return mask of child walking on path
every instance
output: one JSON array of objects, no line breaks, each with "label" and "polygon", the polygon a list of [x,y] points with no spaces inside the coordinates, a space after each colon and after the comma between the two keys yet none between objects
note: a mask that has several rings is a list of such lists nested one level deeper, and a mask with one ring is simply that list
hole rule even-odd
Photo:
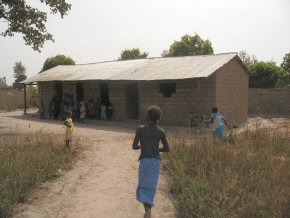
[{"label": "child walking on path", "polygon": [[69,147],[72,140],[73,132],[74,128],[72,118],[72,112],[70,111],[67,112],[67,117],[65,121],[64,122],[64,123],[66,127],[65,133],[66,147]]},{"label": "child walking on path", "polygon": [[[158,180],[160,172],[160,152],[169,152],[169,147],[167,139],[164,130],[157,126],[157,123],[160,118],[162,113],[160,108],[156,106],[150,106],[147,110],[148,125],[142,125],[137,128],[135,136],[132,147],[135,150],[141,149],[141,153],[139,159],[140,160],[139,171],[138,185],[136,193],[136,199],[142,203],[143,203],[145,211],[144,218],[151,218],[151,209],[154,205],[154,200],[157,188]],[[164,146],[161,148],[159,148],[159,144],[160,140]]]}]

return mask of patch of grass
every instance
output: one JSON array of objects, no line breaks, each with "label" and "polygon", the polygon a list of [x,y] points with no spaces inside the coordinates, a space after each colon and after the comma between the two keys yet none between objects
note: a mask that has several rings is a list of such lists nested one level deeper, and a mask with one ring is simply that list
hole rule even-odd
[{"label": "patch of grass", "polygon": [[180,216],[184,218],[195,217],[286,217],[290,217],[290,144],[289,135],[269,128],[263,128],[245,132],[234,136],[234,145],[229,139],[228,142],[213,139],[209,137],[204,137],[189,141],[183,139],[187,137],[175,137],[171,141],[172,149],[165,161],[165,167],[169,172],[171,176],[171,191],[177,200],[177,209]]},{"label": "patch of grass", "polygon": [[7,217],[11,215],[15,204],[24,202],[29,191],[36,185],[49,179],[59,176],[58,169],[65,169],[69,167],[72,161],[77,155],[79,151],[79,146],[75,144],[69,148],[65,148],[63,137],[51,134],[40,132],[33,134],[26,134],[16,135],[12,134],[0,137],[0,217]]},{"label": "patch of grass", "polygon": [[[18,109],[23,109],[24,107],[24,95],[23,91],[20,91],[16,89],[10,88],[1,88],[0,91],[0,100],[1,98],[0,105],[0,111],[10,111]],[[27,90],[27,107],[38,107],[39,103],[37,89],[36,89],[32,87],[28,87]]]}]

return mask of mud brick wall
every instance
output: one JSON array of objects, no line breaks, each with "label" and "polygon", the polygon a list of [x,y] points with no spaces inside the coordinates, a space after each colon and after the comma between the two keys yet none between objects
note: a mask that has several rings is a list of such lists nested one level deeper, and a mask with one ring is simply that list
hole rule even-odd
[{"label": "mud brick wall", "polygon": [[252,115],[275,115],[290,116],[290,89],[285,90],[279,89],[256,89],[253,88],[249,89],[249,114]]},{"label": "mud brick wall", "polygon": [[230,123],[236,125],[244,122],[247,120],[248,112],[248,75],[236,59],[233,59],[222,68],[218,70],[215,74],[216,74],[216,100],[217,104],[216,105],[218,108],[220,113],[222,113]]},{"label": "mud brick wall", "polygon": [[[162,110],[163,114],[160,123],[164,124],[177,125],[186,125],[187,120],[187,116],[190,111],[194,109],[198,115],[201,114],[207,113],[208,111],[215,102],[215,77],[210,77],[206,79],[190,79],[186,80],[164,81],[159,81],[141,82],[139,91],[140,107],[140,118],[143,123],[146,119],[146,108],[151,105],[158,105]],[[176,93],[172,93],[172,97],[164,97],[160,91],[158,86],[163,83],[176,83]]]},{"label": "mud brick wall", "polygon": [[116,120],[123,120],[127,119],[126,108],[126,102],[125,89],[125,85],[124,83],[116,82],[110,82],[109,85],[108,90],[109,88],[109,98],[112,104],[113,104],[114,110],[113,119]]}]

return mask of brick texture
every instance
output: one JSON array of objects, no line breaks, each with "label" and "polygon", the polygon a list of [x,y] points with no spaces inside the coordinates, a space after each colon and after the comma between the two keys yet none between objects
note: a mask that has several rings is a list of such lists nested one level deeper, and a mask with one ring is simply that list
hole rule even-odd
[{"label": "brick texture", "polygon": [[249,114],[254,115],[283,115],[290,116],[290,90],[272,89],[255,89],[251,88],[250,90],[249,88]]},{"label": "brick texture", "polygon": [[248,112],[248,79],[249,79],[248,75],[236,59],[233,59],[221,68],[215,73],[216,77],[216,105],[221,113],[233,124],[239,124],[247,120]]}]

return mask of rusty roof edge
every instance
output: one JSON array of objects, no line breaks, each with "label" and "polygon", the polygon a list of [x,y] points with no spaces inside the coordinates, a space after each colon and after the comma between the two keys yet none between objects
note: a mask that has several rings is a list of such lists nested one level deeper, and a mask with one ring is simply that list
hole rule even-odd
[{"label": "rusty roof edge", "polygon": [[[132,61],[145,60],[143,59],[135,59],[131,60],[123,60],[107,61],[92,63],[83,64],[69,65],[59,65],[46,71],[44,71],[40,74],[46,74],[55,73],[53,72],[47,72],[49,71],[56,68],[61,67],[69,67],[85,65],[91,65],[104,63],[123,62],[128,61]],[[197,56],[202,57],[211,56],[230,55],[230,54],[234,55],[235,54],[230,60],[234,59],[235,57],[238,61],[246,71],[248,73],[250,73],[246,66],[243,63],[239,57],[237,52],[230,52],[226,53],[222,53],[209,55],[194,55]],[[206,76],[190,77],[174,79],[154,79],[159,81],[164,80],[180,80],[187,79],[204,78],[208,77],[224,66],[224,65],[228,63],[226,62],[216,69],[215,70],[215,71],[210,74]],[[30,84],[36,82],[44,82],[46,81],[37,80],[33,80],[34,77],[38,78],[39,74],[38,72],[38,74],[24,80],[19,83],[24,84]],[[148,60],[161,59],[169,59],[174,58],[176,59],[188,57],[195,57],[193,56],[180,56],[176,57],[156,57],[144,58]],[[91,81],[98,80],[103,81],[99,79],[86,79],[84,80],[50,80],[53,81]],[[105,80],[112,81],[140,81],[138,80],[123,79],[115,80],[111,79],[107,79]],[[148,79],[149,80],[144,79],[146,80],[139,80],[142,81],[153,81]],[[150,63],[146,63],[147,66]]]}]

